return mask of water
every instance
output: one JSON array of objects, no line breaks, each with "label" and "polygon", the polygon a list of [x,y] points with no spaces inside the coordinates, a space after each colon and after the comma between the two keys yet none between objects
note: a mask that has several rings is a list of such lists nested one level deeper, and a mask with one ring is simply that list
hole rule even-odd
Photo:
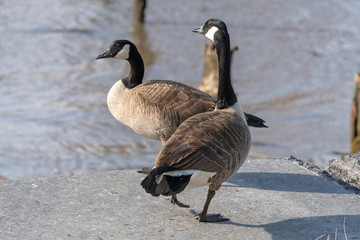
[{"label": "water", "polygon": [[114,39],[129,39],[137,44],[145,60],[146,66],[145,79],[172,79],[196,86],[201,84],[204,37],[191,33],[192,29],[202,24],[210,17],[222,19],[227,23],[232,43],[239,46],[239,50],[234,54],[232,68],[233,85],[245,110],[266,119],[270,129],[252,129],[253,146],[252,151],[279,157],[294,155],[323,167],[326,160],[337,157],[336,151],[346,153],[349,149],[349,116],[353,87],[353,74],[359,70],[359,13],[360,1],[257,0],[253,1],[171,1],[159,0],[149,1],[146,16],[147,22],[143,29],[132,24],[132,1],[98,0],[77,1],[63,0],[38,0],[20,1],[0,0],[0,96],[0,175],[10,178],[28,178],[51,175],[133,168],[152,165],[161,146],[160,142],[143,138],[133,133],[118,123],[107,110],[106,101],[107,92],[115,81],[127,75],[129,68],[126,62],[117,60],[94,60]]}]

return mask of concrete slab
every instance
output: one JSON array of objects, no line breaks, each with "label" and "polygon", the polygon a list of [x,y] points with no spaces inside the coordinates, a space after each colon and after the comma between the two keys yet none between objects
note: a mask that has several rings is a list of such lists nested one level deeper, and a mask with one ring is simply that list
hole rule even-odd
[{"label": "concrete slab", "polygon": [[194,214],[202,209],[208,188],[195,188],[187,190],[179,195],[179,200],[190,205],[190,210],[174,206],[164,197],[153,198],[141,188],[140,183],[144,175],[138,173],[134,170],[116,171],[78,175],[48,177],[28,180],[6,180],[0,182],[0,239],[156,239],[327,239],[329,234],[331,239],[345,239],[344,225],[347,239],[360,239],[360,197],[351,190],[347,190],[324,174],[318,173],[300,166],[297,159],[252,159],[247,161],[236,175],[223,185],[214,198],[210,206],[209,213],[221,213],[232,221],[219,223],[200,223],[194,220]]}]

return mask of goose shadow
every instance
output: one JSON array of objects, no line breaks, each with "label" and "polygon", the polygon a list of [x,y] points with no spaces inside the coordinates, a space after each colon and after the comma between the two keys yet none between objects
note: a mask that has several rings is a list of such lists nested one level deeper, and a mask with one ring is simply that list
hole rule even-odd
[{"label": "goose shadow", "polygon": [[[230,220],[228,221],[211,223],[211,224],[222,225],[231,225],[238,228],[240,229],[234,228],[234,231],[239,231],[239,236],[244,233],[244,228],[249,229],[262,229],[271,235],[271,239],[313,239],[322,240],[335,239],[339,240],[346,239],[360,239],[360,215],[327,215],[325,216],[319,216],[295,218],[263,224],[251,224],[245,223],[246,219],[242,222],[234,222]],[[252,239],[257,239],[256,234],[261,234],[261,231],[249,231],[255,234]],[[190,211],[194,216],[198,213],[194,210],[190,208]]]},{"label": "goose shadow", "polygon": [[360,215],[329,215],[327,216],[322,216],[298,218],[284,220],[266,224],[261,224],[257,225],[242,223],[236,223],[231,221],[218,223],[220,224],[231,225],[239,227],[252,228],[262,228],[271,235],[271,239],[320,239],[318,240],[335,239],[339,240],[346,239],[360,239]]},{"label": "goose shadow", "polygon": [[344,188],[339,185],[338,184],[338,188],[332,181],[328,180],[321,176],[317,175],[298,174],[286,173],[258,172],[241,172],[236,174],[221,186],[226,187],[231,187],[252,188],[264,190],[269,190],[291,192],[304,192],[317,193],[340,194],[353,194],[353,191],[344,191]]}]

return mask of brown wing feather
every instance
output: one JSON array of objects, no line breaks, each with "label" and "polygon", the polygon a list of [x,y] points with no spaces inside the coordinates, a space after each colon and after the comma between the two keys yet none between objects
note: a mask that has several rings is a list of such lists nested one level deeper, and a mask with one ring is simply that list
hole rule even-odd
[{"label": "brown wing feather", "polygon": [[149,102],[155,104],[161,105],[173,111],[179,112],[182,120],[201,112],[214,111],[216,99],[197,89],[187,85],[178,82],[162,80],[153,80],[145,82],[139,86],[139,93]]},{"label": "brown wing feather", "polygon": [[237,115],[235,115],[233,109],[227,109],[225,110],[218,110],[208,113],[199,114],[190,118],[183,122],[172,136],[163,147],[156,160],[155,166],[166,165],[172,166],[181,169],[189,169],[200,170],[210,172],[220,172],[241,165],[241,163],[232,162],[238,160],[237,156],[246,155],[250,147],[250,134],[245,122]]},{"label": "brown wing feather", "polygon": [[[168,80],[152,80],[143,83],[139,89],[142,95],[147,101],[164,106],[167,108],[180,114],[181,122],[197,113],[205,112],[209,111],[213,111],[215,108],[216,99],[200,90],[182,83]],[[248,125],[252,127],[263,128],[267,128],[264,120],[257,116],[244,112]]]},{"label": "brown wing feather", "polygon": [[139,106],[143,106],[145,115],[156,119],[158,126],[158,135],[163,141],[167,141],[183,121],[190,117],[199,113],[213,111],[215,107],[215,99],[199,90],[181,83],[171,81],[159,80],[151,80],[153,81],[148,81],[132,89],[132,95],[136,97]]},{"label": "brown wing feather", "polygon": [[[216,99],[205,93],[197,89],[187,85],[177,82],[165,80],[150,80],[152,81],[147,81],[132,89],[132,101],[135,103],[133,107],[142,106],[142,115],[147,117],[149,119],[156,119],[156,123],[154,123],[153,130],[163,142],[167,141],[183,121],[199,113],[214,111]],[[259,127],[258,123],[259,119],[264,122],[263,120],[252,115],[252,118],[246,122],[250,125]],[[256,119],[252,125],[251,119]]]}]

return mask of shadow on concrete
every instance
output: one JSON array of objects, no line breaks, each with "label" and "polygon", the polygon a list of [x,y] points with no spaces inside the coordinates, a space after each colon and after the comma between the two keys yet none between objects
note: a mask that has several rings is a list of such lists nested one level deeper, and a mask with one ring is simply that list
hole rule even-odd
[{"label": "shadow on concrete", "polygon": [[226,183],[234,184],[238,187],[247,188],[254,188],[258,189],[279,191],[298,192],[309,192],[339,194],[354,194],[350,191],[346,191],[341,187],[334,187],[334,182],[328,181],[321,177],[316,175],[295,174],[285,173],[257,172],[246,172],[242,173],[237,173],[225,183],[221,187],[235,187],[232,185]]},{"label": "shadow on concrete", "polygon": [[346,239],[345,237],[344,228],[346,233],[347,239],[360,239],[360,215],[331,215],[327,216],[298,218],[266,224],[255,225],[238,223],[230,221],[219,223],[222,224],[227,224],[250,228],[262,228],[272,236],[272,239],[321,239],[326,240],[329,234],[329,239],[335,239],[339,240]]},{"label": "shadow on concrete", "polygon": [[[345,232],[348,239],[360,239],[360,215],[330,215],[326,216],[307,217],[291,219],[265,224],[258,224],[260,225],[241,223],[230,221],[220,222],[211,224],[231,225],[240,227],[253,228],[262,228],[267,232],[272,235],[272,239],[312,239],[325,240],[329,235],[329,239],[345,240]],[[194,216],[198,213],[194,210],[190,208],[190,211]]]}]

